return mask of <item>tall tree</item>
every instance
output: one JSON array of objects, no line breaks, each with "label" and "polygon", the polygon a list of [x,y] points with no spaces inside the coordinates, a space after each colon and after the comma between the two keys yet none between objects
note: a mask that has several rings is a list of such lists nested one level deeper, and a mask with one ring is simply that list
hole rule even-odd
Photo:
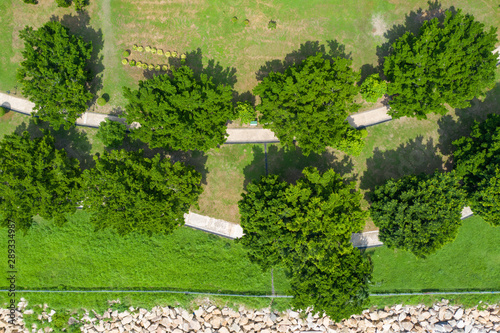
[{"label": "tall tree", "polygon": [[18,229],[27,230],[31,225],[33,215],[39,215],[46,219],[54,219],[61,224],[65,219],[64,214],[76,211],[76,201],[73,196],[74,191],[80,171],[78,160],[67,158],[65,150],[55,150],[55,139],[46,131],[42,137],[31,140],[29,133],[25,131],[20,135],[14,134],[5,136],[0,142],[0,208],[3,226],[10,222],[15,222]]},{"label": "tall tree", "polygon": [[254,88],[253,92],[261,97],[261,104],[256,107],[261,114],[260,121],[265,127],[271,129],[285,146],[292,147],[296,139],[306,156],[312,152],[321,153],[329,146],[340,149],[348,153],[356,154],[360,152],[364,144],[363,139],[366,135],[366,130],[356,130],[349,125],[346,120],[349,114],[359,110],[359,105],[354,103],[354,99],[360,89],[354,84],[361,76],[350,68],[351,60],[336,57],[333,61],[324,58],[320,52],[315,56],[311,56],[302,62],[288,68],[285,73],[273,72]]},{"label": "tall tree", "polygon": [[469,197],[469,203],[473,212],[483,217],[486,221],[495,226],[500,226],[500,209],[498,204],[500,201],[500,175],[498,170],[500,167],[500,115],[491,114],[482,122],[474,122],[470,136],[465,136],[453,142],[456,149],[453,154],[454,158],[455,167],[457,171],[463,178],[465,187]]},{"label": "tall tree", "polygon": [[59,22],[48,22],[37,30],[27,27],[19,33],[20,38],[24,40],[25,47],[22,53],[24,59],[21,63],[17,76],[22,88],[23,92],[35,105],[34,109],[42,120],[49,121],[52,127],[58,128],[62,125],[67,129],[74,125],[76,120],[87,108],[87,103],[92,99],[92,95],[89,91],[90,72],[86,69],[87,61],[91,58],[92,44],[84,42],[82,38],[69,33],[68,29]]},{"label": "tall tree", "polygon": [[242,227],[245,234],[239,241],[248,249],[250,259],[265,269],[275,266],[284,266],[291,274],[291,292],[294,296],[293,305],[299,308],[313,307],[316,312],[325,312],[334,319],[340,319],[360,311],[368,296],[368,282],[372,272],[371,264],[349,243],[352,233],[362,230],[367,214],[360,207],[361,194],[354,191],[354,183],[346,184],[338,174],[330,170],[321,175],[316,168],[306,168],[303,172],[304,176],[293,185],[280,181],[276,175],[266,176],[248,186],[247,191],[239,203]]},{"label": "tall tree", "polygon": [[460,179],[455,172],[442,173],[437,171],[432,175],[421,174],[417,176],[409,175],[397,180],[390,179],[383,185],[377,187],[371,196],[372,204],[370,211],[375,225],[380,228],[379,239],[390,248],[397,248],[409,251],[418,257],[425,257],[433,253],[455,239],[461,224],[461,212],[465,203],[465,192],[460,186]]},{"label": "tall tree", "polygon": [[398,39],[392,46],[392,50],[389,56],[385,58],[384,67],[385,74],[389,80],[388,94],[392,96],[389,113],[394,119],[406,116],[425,120],[428,113],[446,114],[445,103],[454,108],[464,108],[470,106],[469,100],[484,94],[485,90],[493,85],[495,81],[496,57],[492,52],[497,42],[496,28],[491,27],[488,32],[484,30],[484,24],[474,20],[473,15],[463,14],[460,10],[454,14],[448,10],[442,22],[437,18],[424,22],[417,36],[412,33],[408,32]]},{"label": "tall tree", "polygon": [[179,162],[173,163],[168,159],[162,159],[158,154],[152,159],[145,158],[142,151],[134,152],[128,152],[124,150],[114,150],[109,153],[105,151],[102,156],[94,156],[96,163],[95,168],[84,170],[81,181],[83,209],[92,212],[91,220],[97,229],[106,228],[114,229],[121,235],[136,231],[150,235],[156,233],[170,234],[178,225],[184,225],[184,218],[183,214],[188,212],[191,205],[196,204],[199,194],[203,191],[200,185],[201,175],[192,168]]},{"label": "tall tree", "polygon": [[203,73],[198,81],[189,67],[183,66],[178,69],[172,69],[172,76],[165,74],[140,82],[138,90],[133,91],[128,88],[124,88],[124,94],[129,103],[126,107],[126,119],[129,124],[136,122],[140,123],[140,127],[132,130],[131,136],[139,139],[147,143],[152,147],[161,147],[182,150],[199,150],[206,151],[224,143],[227,137],[226,128],[227,121],[235,119],[236,115],[232,103],[232,90],[230,86],[218,85],[216,86],[208,76]]}]

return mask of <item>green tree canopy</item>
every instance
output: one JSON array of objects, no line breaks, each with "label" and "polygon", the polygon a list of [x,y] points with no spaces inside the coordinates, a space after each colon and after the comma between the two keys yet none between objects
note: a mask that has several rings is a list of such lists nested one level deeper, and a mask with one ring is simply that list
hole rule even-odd
[{"label": "green tree canopy", "polygon": [[336,58],[332,61],[324,58],[319,52],[316,56],[309,57],[301,63],[295,65],[288,68],[284,73],[272,72],[252,91],[261,98],[261,104],[257,106],[257,110],[261,113],[260,122],[273,131],[283,144],[292,148],[296,139],[305,156],[312,152],[321,153],[329,146],[354,154],[359,153],[364,144],[363,139],[366,135],[366,130],[356,130],[349,125],[346,120],[349,114],[359,110],[359,105],[354,103],[354,99],[360,89],[354,83],[359,80],[359,73],[353,71],[350,67],[352,61],[341,58]]},{"label": "green tree canopy", "polygon": [[164,74],[139,83],[139,89],[134,91],[124,87],[124,94],[129,103],[126,107],[126,119],[129,124],[136,122],[140,123],[140,127],[131,131],[131,136],[139,139],[147,143],[152,147],[161,147],[182,150],[199,150],[206,151],[224,143],[226,139],[226,122],[235,118],[235,113],[232,103],[232,87],[221,85],[215,85],[207,75],[202,74],[198,81],[189,67],[183,66],[178,69],[172,69],[172,76]]},{"label": "green tree canopy", "polygon": [[249,250],[249,258],[265,269],[281,265],[289,270],[292,278],[291,283],[294,298],[293,305],[302,309],[312,305],[317,312],[325,311],[331,318],[340,319],[360,311],[368,296],[368,283],[372,270],[371,265],[350,242],[351,234],[361,230],[368,214],[360,208],[361,193],[354,191],[354,183],[347,184],[332,169],[321,175],[316,168],[306,168],[303,172],[304,176],[293,185],[280,181],[276,175],[270,175],[248,185],[247,190],[239,204],[241,219],[241,225],[245,234],[239,241]]},{"label": "green tree canopy", "polygon": [[497,42],[496,29],[492,27],[489,31],[484,31],[484,24],[474,21],[473,15],[463,14],[459,11],[455,14],[447,10],[443,23],[437,18],[424,22],[417,36],[412,33],[408,32],[397,40],[392,46],[392,50],[389,56],[385,58],[384,71],[390,82],[387,93],[393,97],[389,103],[391,107],[389,114],[394,118],[407,116],[425,120],[428,113],[445,114],[447,110],[443,104],[446,103],[454,108],[464,108],[470,106],[470,100],[483,94],[485,90],[495,82],[496,56],[492,53]]},{"label": "green tree canopy", "polygon": [[500,226],[500,176],[498,170],[500,167],[500,115],[491,114],[482,122],[474,122],[470,136],[465,136],[453,142],[456,149],[454,152],[454,161],[456,170],[463,178],[465,187],[469,197],[469,203],[473,212],[483,217],[486,221],[495,226]]},{"label": "green tree canopy", "polygon": [[108,117],[105,121],[100,123],[98,131],[96,137],[102,141],[106,147],[116,147],[120,145],[123,141],[126,136],[126,132],[127,130],[126,125],[120,122],[109,120]]},{"label": "green tree canopy", "polygon": [[454,172],[442,173],[437,171],[432,175],[421,174],[417,175],[409,175],[397,180],[390,179],[383,185],[377,187],[371,196],[372,205],[370,211],[375,225],[380,228],[379,239],[390,248],[397,248],[407,250],[419,257],[425,257],[433,253],[455,239],[461,224],[461,212],[465,203],[465,191],[460,188],[460,178]]},{"label": "green tree canopy", "polygon": [[9,221],[15,222],[18,229],[27,230],[31,225],[33,215],[39,215],[46,219],[54,218],[56,222],[61,223],[65,220],[64,214],[76,211],[76,202],[73,198],[73,193],[80,170],[78,160],[67,158],[65,151],[56,149],[54,145],[55,139],[46,131],[42,137],[31,140],[29,133],[25,131],[20,135],[14,134],[5,136],[0,142],[0,208],[2,220],[2,225],[6,225]]},{"label": "green tree canopy", "polygon": [[92,212],[91,220],[97,229],[106,228],[114,229],[121,235],[136,231],[150,235],[156,233],[170,234],[179,225],[185,224],[183,214],[188,212],[191,205],[196,204],[199,194],[203,191],[200,185],[201,175],[192,168],[179,162],[173,163],[168,159],[162,159],[158,153],[153,159],[144,158],[142,151],[130,152],[123,150],[114,150],[109,153],[105,151],[101,157],[95,156],[96,167],[83,171],[81,183],[82,192],[81,197],[83,209]]},{"label": "green tree canopy", "polygon": [[59,128],[62,124],[67,129],[74,125],[76,120],[87,108],[87,102],[93,98],[88,89],[88,81],[90,81],[90,73],[85,69],[87,62],[91,57],[92,47],[91,43],[84,42],[82,38],[69,33],[67,28],[58,22],[48,22],[37,30],[27,27],[19,33],[20,38],[24,40],[25,47],[22,53],[24,58],[18,71],[17,76],[24,94],[35,104],[34,108],[41,119],[49,122],[55,128]]},{"label": "green tree canopy", "polygon": [[380,79],[380,74],[376,73],[367,77],[361,86],[360,91],[362,96],[367,102],[374,103],[380,98],[387,92],[387,82]]}]

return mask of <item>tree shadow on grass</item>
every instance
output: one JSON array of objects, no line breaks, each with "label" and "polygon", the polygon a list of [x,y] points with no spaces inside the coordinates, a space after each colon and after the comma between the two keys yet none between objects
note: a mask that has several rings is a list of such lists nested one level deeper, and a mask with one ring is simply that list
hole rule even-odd
[{"label": "tree shadow on grass", "polygon": [[266,62],[256,73],[257,80],[261,81],[268,76],[270,72],[275,72],[284,73],[288,67],[301,62],[311,56],[316,55],[319,51],[323,54],[325,58],[331,61],[338,57],[347,59],[351,59],[351,52],[346,53],[344,45],[335,40],[327,40],[328,49],[318,41],[308,41],[300,45],[300,48],[286,55],[284,60],[276,59]]},{"label": "tree shadow on grass", "polygon": [[445,10],[450,10],[453,14],[457,10],[452,6],[447,9],[443,9],[440,2],[437,0],[432,1],[427,1],[428,7],[427,9],[420,8],[405,15],[405,20],[403,24],[394,25],[384,33],[384,37],[388,40],[385,43],[377,47],[376,53],[378,57],[378,71],[382,76],[385,57],[389,55],[392,50],[392,44],[398,39],[408,32],[418,35],[421,27],[425,21],[429,21],[432,19],[437,17],[442,22],[444,19]]},{"label": "tree shadow on grass", "polygon": [[[447,170],[447,166],[443,164],[442,158],[436,154],[437,150],[432,138],[425,142],[422,136],[418,136],[417,138],[413,139],[408,142],[401,145],[396,150],[382,151],[378,148],[374,149],[373,156],[368,159],[366,163],[367,169],[362,176],[360,180],[360,189],[373,191],[375,187],[383,184],[390,179],[398,179],[406,175],[417,174],[424,172],[429,174],[433,173],[436,169],[443,170]],[[369,202],[369,197],[367,194],[366,198]]]},{"label": "tree shadow on grass", "polygon": [[74,14],[65,15],[61,17],[57,16],[53,16],[49,19],[52,21],[58,21],[68,28],[72,34],[82,37],[85,42],[92,42],[92,50],[91,57],[88,63],[88,68],[90,72],[90,91],[94,96],[93,100],[89,102],[89,106],[93,104],[98,97],[96,93],[103,88],[102,79],[104,68],[102,55],[100,55],[103,47],[103,34],[101,29],[95,30],[90,24],[90,17],[87,11],[80,11]]},{"label": "tree shadow on grass", "polygon": [[303,156],[301,148],[291,149],[286,149],[278,144],[266,144],[267,148],[267,168],[266,165],[266,153],[263,146],[253,146],[254,161],[244,169],[245,179],[244,186],[246,187],[252,180],[257,179],[259,170],[266,170],[268,174],[275,174],[279,175],[281,179],[290,183],[295,184],[298,179],[302,177],[302,173],[303,169],[310,166],[315,167],[321,172],[332,169],[343,177],[345,182],[357,181],[357,174],[353,174],[354,164],[349,156],[329,151],[319,154],[312,153],[308,156]]},{"label": "tree shadow on grass", "polygon": [[[500,108],[497,106],[500,105],[500,83],[496,83],[492,90],[487,92],[485,97],[482,101],[476,98],[471,101],[471,106],[468,108],[455,110],[456,116],[446,115],[442,117],[438,120],[439,130],[438,128],[439,138],[439,142],[437,146],[443,155],[451,155],[455,149],[452,142],[460,138],[460,137],[469,135],[474,121],[480,122],[486,119],[487,115],[493,113],[500,114]],[[450,156],[448,163],[452,165],[452,156]]]}]

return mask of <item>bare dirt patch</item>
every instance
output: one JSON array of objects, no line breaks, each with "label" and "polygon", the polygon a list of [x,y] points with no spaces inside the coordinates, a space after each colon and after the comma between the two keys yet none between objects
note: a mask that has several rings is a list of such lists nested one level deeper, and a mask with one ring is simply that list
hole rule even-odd
[{"label": "bare dirt patch", "polygon": [[379,36],[383,37],[385,32],[389,29],[381,14],[374,14],[372,17],[371,22],[373,26],[372,33],[375,36]]}]

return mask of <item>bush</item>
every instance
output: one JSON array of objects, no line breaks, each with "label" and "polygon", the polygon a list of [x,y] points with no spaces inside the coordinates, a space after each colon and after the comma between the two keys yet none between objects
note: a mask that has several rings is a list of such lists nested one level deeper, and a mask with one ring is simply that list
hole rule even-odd
[{"label": "bush", "polygon": [[160,71],[161,70],[161,66],[160,65],[156,65],[155,68],[156,71]]},{"label": "bush", "polygon": [[69,314],[65,314],[57,312],[52,317],[52,325],[56,328],[60,330],[67,327],[70,316]]},{"label": "bush", "polygon": [[135,66],[136,64],[135,60],[130,60],[129,63],[130,66]]},{"label": "bush", "polygon": [[237,102],[237,109],[239,119],[240,117],[241,124],[248,124],[256,119],[256,112],[252,105],[248,102]]},{"label": "bush", "polygon": [[163,65],[162,68],[163,71],[168,71],[168,67],[169,69],[168,65]]},{"label": "bush", "polygon": [[245,25],[248,26],[250,22],[249,19],[245,19],[244,22]]},{"label": "bush", "polygon": [[128,64],[128,60],[126,59],[122,59],[122,63],[123,65],[127,65]]},{"label": "bush", "polygon": [[163,54],[163,50],[159,49],[158,48],[157,53],[158,55],[162,56]]},{"label": "bush", "polygon": [[138,47],[135,43],[132,48],[133,50],[137,51],[138,49]]},{"label": "bush", "polygon": [[98,101],[96,101],[99,106],[103,106],[107,104],[107,102],[105,98],[103,97],[101,97],[96,100]]},{"label": "bush", "polygon": [[178,55],[176,51],[172,51],[171,54],[172,57],[177,57],[177,55]]},{"label": "bush", "polygon": [[146,46],[145,51],[147,52],[151,52],[151,50],[150,46]]},{"label": "bush", "polygon": [[149,70],[153,70],[155,66],[153,64],[149,64],[148,67]]},{"label": "bush", "polygon": [[123,53],[123,57],[125,57],[125,58],[129,56],[130,56],[130,51],[126,50],[124,50]]},{"label": "bush", "polygon": [[387,89],[387,82],[381,80],[379,74],[377,73],[371,75],[367,77],[363,83],[362,83],[360,92],[363,98],[368,102],[373,103],[375,102],[386,93]]},{"label": "bush", "polygon": [[142,67],[142,62],[138,61],[136,63],[136,67]]},{"label": "bush", "polygon": [[233,23],[236,23],[238,20],[239,19],[235,16],[231,19]]},{"label": "bush", "polygon": [[165,54],[165,55],[167,58],[171,56],[171,52],[170,51],[166,51]]},{"label": "bush", "polygon": [[36,4],[39,2],[36,0],[22,0],[25,2],[23,3],[30,4]]},{"label": "bush", "polygon": [[105,121],[100,123],[98,131],[96,135],[98,139],[99,139],[103,142],[105,146],[110,147],[116,147],[120,145],[123,141],[126,135],[126,125],[122,123],[117,121],[113,121],[106,119]]},{"label": "bush", "polygon": [[71,4],[71,2],[67,0],[56,0],[56,2],[59,8],[60,7],[69,7]]},{"label": "bush", "polygon": [[180,55],[180,58],[184,60],[185,60],[187,56],[186,55],[185,53],[184,53]]},{"label": "bush", "polygon": [[137,49],[138,52],[143,52],[144,50],[145,49],[141,46],[138,46]]},{"label": "bush", "polygon": [[0,106],[0,116],[2,116],[6,114],[6,113],[10,110],[4,107]]},{"label": "bush", "polygon": [[269,21],[268,25],[268,29],[274,30],[275,28],[276,30],[277,24],[276,22],[271,20],[272,21]]},{"label": "bush", "polygon": [[149,68],[148,67],[148,66],[145,62],[143,65],[142,63],[142,68],[145,69]]},{"label": "bush", "polygon": [[152,48],[151,51],[152,54],[156,54],[157,53],[157,49],[156,48]]},{"label": "bush", "polygon": [[74,3],[76,11],[82,11],[84,6],[85,7],[88,3],[87,2],[87,0],[74,0]]}]

